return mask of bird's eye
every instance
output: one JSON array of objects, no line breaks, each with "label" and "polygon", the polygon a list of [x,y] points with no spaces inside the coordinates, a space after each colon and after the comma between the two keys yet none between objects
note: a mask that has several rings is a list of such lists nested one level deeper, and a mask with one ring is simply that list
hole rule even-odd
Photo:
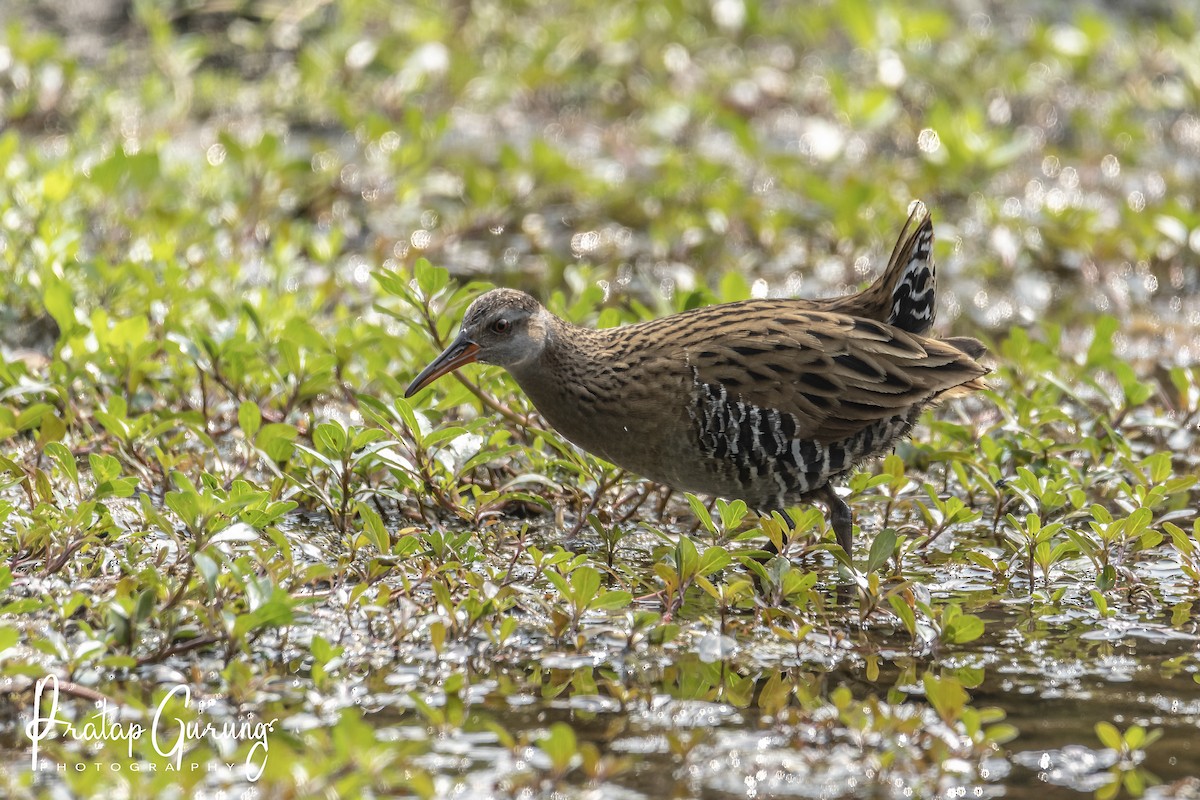
[{"label": "bird's eye", "polygon": [[492,323],[491,328],[492,331],[497,334],[503,334],[509,331],[511,327],[511,322],[507,319],[502,317],[497,319]]}]

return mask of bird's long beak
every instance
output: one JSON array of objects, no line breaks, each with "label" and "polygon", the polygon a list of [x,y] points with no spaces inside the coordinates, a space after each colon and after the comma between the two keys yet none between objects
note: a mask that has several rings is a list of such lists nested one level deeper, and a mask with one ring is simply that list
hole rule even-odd
[{"label": "bird's long beak", "polygon": [[441,376],[462,366],[476,361],[476,357],[480,347],[460,332],[450,345],[414,379],[405,392],[404,397],[409,398],[417,392]]}]

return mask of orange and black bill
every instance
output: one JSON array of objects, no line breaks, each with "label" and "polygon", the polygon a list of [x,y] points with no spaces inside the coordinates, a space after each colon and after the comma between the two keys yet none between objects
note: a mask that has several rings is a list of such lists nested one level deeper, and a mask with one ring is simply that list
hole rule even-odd
[{"label": "orange and black bill", "polygon": [[476,356],[480,348],[478,344],[466,338],[461,332],[456,339],[432,362],[416,377],[406,390],[404,397],[409,398],[417,392],[443,375],[465,365],[476,361]]}]

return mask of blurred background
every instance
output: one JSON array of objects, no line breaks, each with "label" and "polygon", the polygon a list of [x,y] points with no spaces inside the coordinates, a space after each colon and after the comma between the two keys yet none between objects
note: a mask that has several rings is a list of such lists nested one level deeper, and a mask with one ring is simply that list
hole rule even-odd
[{"label": "blurred background", "polygon": [[4,264],[14,275],[4,291],[5,338],[11,346],[38,342],[39,274],[69,270],[69,281],[82,289],[132,262],[162,278],[185,264],[217,292],[273,284],[316,293],[322,302],[369,308],[370,271],[426,257],[457,275],[522,286],[542,294],[599,283],[614,304],[629,295],[659,311],[694,303],[731,272],[746,279],[728,291],[814,296],[838,294],[877,274],[914,197],[929,203],[937,222],[942,324],[959,331],[1077,322],[1081,315],[1114,314],[1123,320],[1118,348],[1128,356],[1194,364],[1200,351],[1200,210],[1200,53],[1195,6],[1168,2],[1021,3],[834,0],[809,4],[728,0],[708,2],[318,2],[8,0],[0,11],[0,107]]}]

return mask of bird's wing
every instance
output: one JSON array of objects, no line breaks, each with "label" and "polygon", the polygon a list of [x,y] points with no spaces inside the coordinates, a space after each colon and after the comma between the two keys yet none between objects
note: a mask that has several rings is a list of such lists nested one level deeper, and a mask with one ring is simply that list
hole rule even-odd
[{"label": "bird's wing", "polygon": [[709,387],[702,395],[712,402],[714,397],[792,416],[796,438],[832,442],[852,436],[873,422],[907,413],[915,406],[923,406],[948,390],[981,388],[980,378],[989,371],[960,349],[946,343],[917,336],[876,321],[790,306],[772,300],[716,307],[672,331],[663,331],[656,344],[648,345],[673,362],[686,361],[698,388]]}]

